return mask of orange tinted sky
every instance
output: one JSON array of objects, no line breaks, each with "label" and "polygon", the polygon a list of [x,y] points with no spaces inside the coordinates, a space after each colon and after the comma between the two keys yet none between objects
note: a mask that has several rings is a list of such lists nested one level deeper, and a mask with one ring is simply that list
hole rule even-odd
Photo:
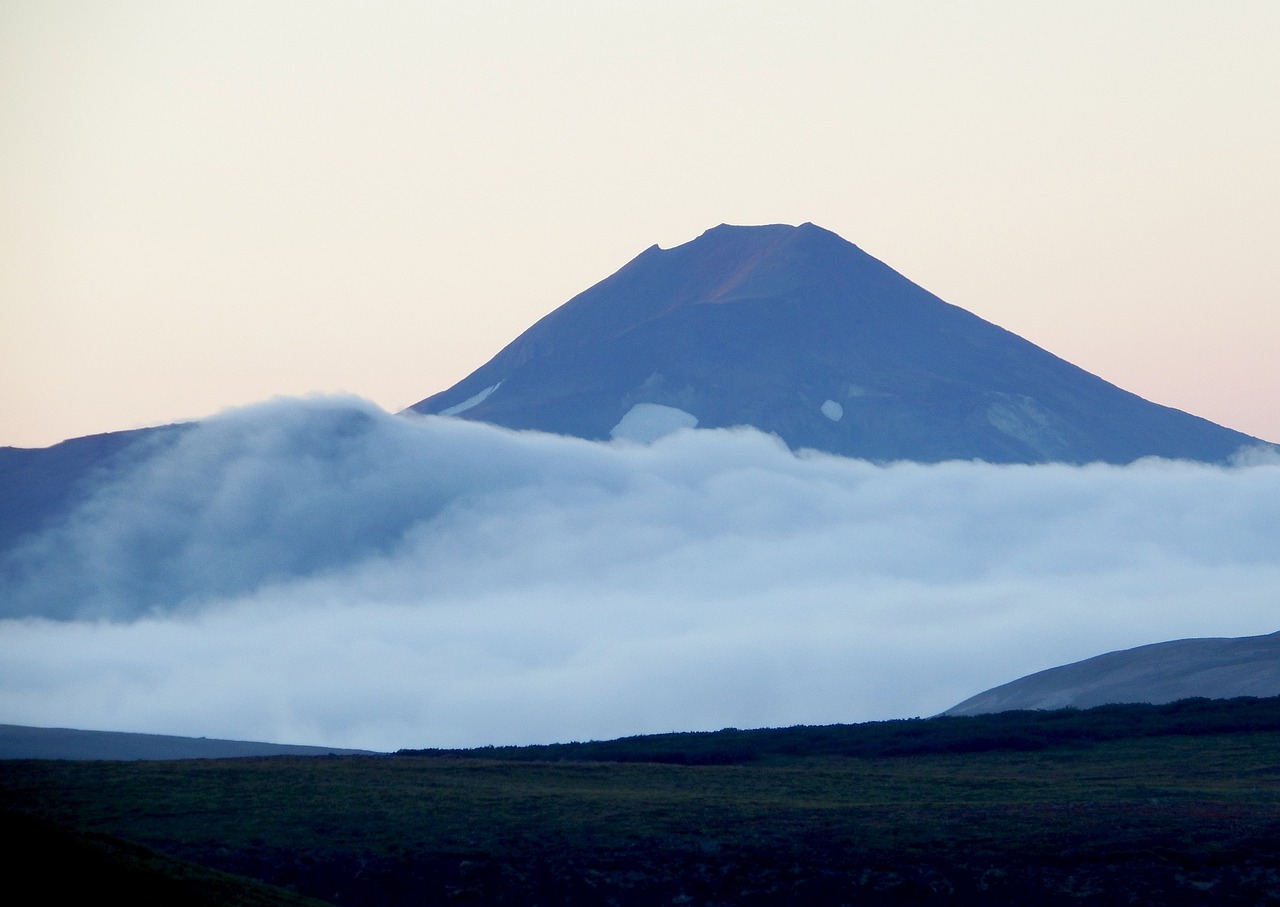
[{"label": "orange tinted sky", "polygon": [[43,445],[71,436],[194,417],[276,395],[345,391],[397,410],[455,382],[542,315],[654,243],[673,246],[718,223],[814,222],[837,232],[938,294],[1136,393],[1272,440],[1280,440],[1280,255],[1280,173],[1274,153],[1280,146],[1280,3],[750,2],[181,2],[0,0],[0,444]]}]

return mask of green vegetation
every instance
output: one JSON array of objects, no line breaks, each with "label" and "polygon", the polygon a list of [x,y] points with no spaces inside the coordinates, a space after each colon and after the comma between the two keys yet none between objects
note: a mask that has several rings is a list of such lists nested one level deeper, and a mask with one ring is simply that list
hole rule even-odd
[{"label": "green vegetation", "polygon": [[[848,727],[669,735],[593,744],[452,754],[135,762],[0,762],[0,806],[10,822],[39,820],[79,839],[128,841],[175,859],[259,880],[333,903],[383,905],[464,902],[486,904],[984,904],[1257,903],[1280,898],[1280,700],[1242,701],[883,723]],[[627,761],[599,761],[614,745]],[[639,761],[647,746],[657,761]]]}]

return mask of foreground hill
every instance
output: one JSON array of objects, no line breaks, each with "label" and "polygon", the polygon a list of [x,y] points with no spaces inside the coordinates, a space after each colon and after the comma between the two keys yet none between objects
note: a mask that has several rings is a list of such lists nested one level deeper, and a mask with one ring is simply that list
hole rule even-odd
[{"label": "foreground hill", "polygon": [[666,250],[653,246],[618,271],[543,318],[463,381],[414,405],[411,410],[596,439],[623,437],[644,441],[676,428],[748,425],[776,434],[791,446],[874,460],[1123,463],[1150,456],[1219,462],[1258,440],[1176,410],[1143,400],[962,309],[949,305],[845,240],[813,224],[746,227],[720,225],[688,243]]},{"label": "foreground hill", "polygon": [[106,902],[133,905],[180,905],[184,907],[318,907],[328,902],[307,898],[289,890],[210,869],[160,854],[147,848],[100,833],[83,833],[28,815],[0,811],[0,833],[5,841],[6,883],[17,898],[11,903],[90,904]]},{"label": "foreground hill", "polygon": [[1242,696],[1280,696],[1280,632],[1266,635],[1238,638],[1183,639],[1117,651],[1031,674],[976,695],[947,710],[947,715],[970,715],[1024,709],[1086,708],[1109,703],[1166,703],[1190,697],[1223,699]]},{"label": "foreground hill", "polygon": [[[148,762],[19,761],[0,764],[0,818],[6,825],[39,820],[78,836],[101,836],[344,905],[402,905],[427,903],[617,905],[929,904],[968,905],[1258,904],[1280,898],[1274,843],[1280,833],[1280,701],[1238,701],[884,723],[853,728],[805,728],[788,753],[775,747],[779,731],[682,735],[653,747],[642,738],[612,743],[687,757],[659,762],[497,759],[489,749],[454,755]],[[691,764],[719,736],[746,750],[725,764]],[[827,743],[878,738],[881,754],[834,755]]]}]

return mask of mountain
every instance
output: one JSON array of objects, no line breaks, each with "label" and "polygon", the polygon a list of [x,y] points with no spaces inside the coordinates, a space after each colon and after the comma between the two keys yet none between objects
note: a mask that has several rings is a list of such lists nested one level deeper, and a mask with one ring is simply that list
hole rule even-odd
[{"label": "mountain", "polygon": [[[1128,462],[1148,455],[1222,463],[1240,448],[1265,443],[1183,412],[1143,400],[928,292],[832,232],[805,225],[717,226],[691,242],[666,250],[653,245],[617,272],[545,316],[463,381],[410,407],[406,412],[432,413],[588,438],[648,441],[677,428],[749,425],[777,435],[793,449],[807,448],[880,461],[978,459],[994,462]],[[68,514],[101,480],[123,472],[179,438],[189,424],[75,438],[44,449],[0,448],[0,553]]]},{"label": "mountain", "polygon": [[84,500],[95,485],[123,472],[174,442],[189,425],[184,423],[150,428],[104,433],[67,440],[46,448],[0,447],[0,552],[8,550],[23,536],[46,526]]},{"label": "mountain", "polygon": [[532,429],[595,439],[618,437],[644,441],[676,428],[750,425],[777,435],[794,449],[809,448],[878,461],[972,459],[996,462],[1127,462],[1149,456],[1219,462],[1258,440],[1126,392],[1015,335],[936,297],[834,233],[809,225],[717,226],[688,243],[666,250],[653,246],[615,273],[545,316],[463,381],[412,406],[411,412],[459,416],[517,429]]},{"label": "mountain", "polygon": [[1268,697],[1280,695],[1280,631],[1274,634],[1240,638],[1181,639],[1117,651],[1025,676],[967,699],[946,711],[946,715],[964,716],[1021,709],[1087,708],[1104,704],[1141,702],[1159,704],[1195,697],[1222,699],[1244,696]]}]

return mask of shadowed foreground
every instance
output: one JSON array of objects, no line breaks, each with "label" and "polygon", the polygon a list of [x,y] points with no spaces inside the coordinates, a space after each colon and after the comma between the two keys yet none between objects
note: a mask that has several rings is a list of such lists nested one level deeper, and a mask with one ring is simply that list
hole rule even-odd
[{"label": "shadowed foreground", "polygon": [[[0,764],[0,805],[13,814],[40,816],[81,833],[110,834],[174,857],[341,904],[892,904],[983,904],[1258,903],[1280,899],[1280,731],[1269,718],[1227,732],[1191,722],[1179,733],[1177,712],[1156,736],[1042,742],[1031,748],[1013,732],[1002,743],[988,733],[979,752],[924,752],[895,757],[749,755],[733,764],[697,765],[645,762],[542,761],[423,755],[215,760],[135,763],[23,761]],[[954,750],[958,728],[983,729],[982,719],[942,719]],[[1274,701],[1259,700],[1264,718],[1276,709]],[[932,722],[898,722],[915,733]]]}]

